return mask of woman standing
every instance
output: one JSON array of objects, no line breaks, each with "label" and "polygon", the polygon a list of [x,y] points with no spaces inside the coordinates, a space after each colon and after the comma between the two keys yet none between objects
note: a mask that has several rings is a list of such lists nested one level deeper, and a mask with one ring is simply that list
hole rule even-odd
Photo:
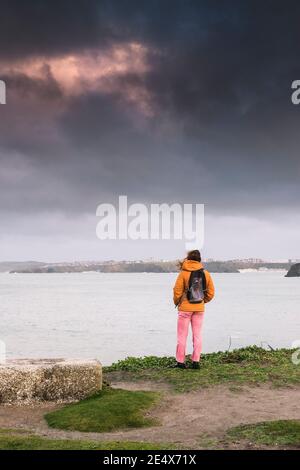
[{"label": "woman standing", "polygon": [[193,344],[192,365],[194,369],[198,369],[202,348],[202,329],[205,306],[214,296],[214,285],[211,277],[208,271],[204,270],[201,261],[201,256],[199,250],[193,250],[188,253],[187,257],[181,264],[181,269],[176,281],[174,288],[174,303],[178,308],[177,341],[177,348],[176,353],[177,367],[182,368],[186,368],[185,362],[186,344],[188,333],[190,323],[191,323],[193,336]]}]

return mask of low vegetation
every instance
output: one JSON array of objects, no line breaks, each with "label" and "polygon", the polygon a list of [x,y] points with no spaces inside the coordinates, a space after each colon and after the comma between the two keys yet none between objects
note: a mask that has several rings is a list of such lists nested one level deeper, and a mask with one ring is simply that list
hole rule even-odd
[{"label": "low vegetation", "polygon": [[140,380],[165,381],[173,386],[176,391],[183,392],[205,386],[225,383],[246,384],[253,384],[269,382],[276,386],[281,386],[300,383],[300,366],[294,365],[291,359],[293,351],[289,349],[268,350],[255,346],[225,352],[220,352],[202,355],[200,370],[187,369],[183,370],[175,368],[176,363],[174,357],[158,357],[154,356],[139,358],[129,357],[103,369],[108,380],[114,376],[121,375],[124,380]]},{"label": "low vegetation", "polygon": [[139,442],[117,441],[101,441],[103,442],[84,440],[48,439],[33,435],[27,435],[26,433],[15,430],[0,430],[0,450],[160,450],[171,449],[173,445],[159,443]]},{"label": "low vegetation", "polygon": [[78,403],[68,405],[53,412],[46,414],[45,418],[49,426],[54,428],[87,432],[107,432],[119,429],[127,428],[151,426],[157,424],[153,418],[145,415],[148,410],[156,403],[159,398],[159,394],[154,392],[132,391],[117,389],[111,389],[107,386],[103,391],[92,397],[81,401]]},{"label": "low vegetation", "polygon": [[276,421],[271,421],[248,425],[243,425],[230,429],[227,434],[229,438],[235,441],[246,441],[258,444],[274,446],[300,446],[300,420],[280,420]]}]

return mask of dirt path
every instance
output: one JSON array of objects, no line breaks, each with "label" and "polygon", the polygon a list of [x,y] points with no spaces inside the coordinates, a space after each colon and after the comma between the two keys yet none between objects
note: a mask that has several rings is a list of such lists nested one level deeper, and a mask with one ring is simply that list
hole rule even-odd
[{"label": "dirt path", "polygon": [[174,394],[166,387],[162,385],[143,383],[128,383],[116,382],[112,386],[134,390],[155,390],[160,389],[163,393],[163,398],[159,405],[150,413],[160,421],[160,426],[107,433],[84,433],[49,429],[42,415],[56,407],[53,405],[30,407],[0,406],[0,427],[19,428],[29,429],[37,434],[51,438],[87,439],[94,440],[121,440],[163,442],[170,442],[200,449],[203,445],[203,437],[215,439],[222,438],[226,429],[244,423],[253,423],[266,420],[285,419],[300,419],[300,387],[274,389],[266,385],[253,387],[244,387],[239,390],[235,391],[226,386],[217,386],[183,394]]}]

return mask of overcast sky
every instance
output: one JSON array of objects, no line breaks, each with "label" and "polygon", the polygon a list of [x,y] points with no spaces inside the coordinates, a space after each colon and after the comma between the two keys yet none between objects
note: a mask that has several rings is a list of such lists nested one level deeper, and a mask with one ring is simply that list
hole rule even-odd
[{"label": "overcast sky", "polygon": [[118,241],[101,242],[96,237],[96,207],[101,202],[116,202],[119,195],[128,195],[129,203],[184,202],[205,204],[205,233],[204,256],[223,259],[251,257],[270,259],[300,258],[299,232],[300,228],[300,156],[300,107],[291,103],[291,83],[300,77],[299,45],[300,41],[299,15],[300,6],[298,1],[187,1],[183,0],[119,1],[80,0],[40,1],[2,0],[1,4],[0,53],[0,78],[7,84],[7,105],[0,105],[0,260],[65,260],[104,259],[177,258],[184,254],[183,242],[153,241],[134,242]]}]

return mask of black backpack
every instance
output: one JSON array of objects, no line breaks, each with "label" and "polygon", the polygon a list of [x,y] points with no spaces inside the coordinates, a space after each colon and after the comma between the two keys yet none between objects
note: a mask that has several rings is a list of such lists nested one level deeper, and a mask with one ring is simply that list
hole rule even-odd
[{"label": "black backpack", "polygon": [[204,300],[206,288],[206,279],[205,274],[203,269],[200,269],[196,271],[192,271],[190,275],[188,288],[187,291],[187,297],[188,301],[192,304],[202,303]]}]

